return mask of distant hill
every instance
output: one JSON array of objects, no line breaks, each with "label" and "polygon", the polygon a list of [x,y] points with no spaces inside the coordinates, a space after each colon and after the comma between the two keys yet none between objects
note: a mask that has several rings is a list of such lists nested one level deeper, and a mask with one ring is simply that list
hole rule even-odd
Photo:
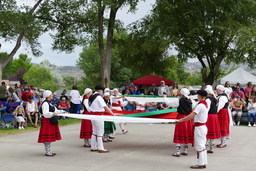
[{"label": "distant hill", "polygon": [[81,69],[76,66],[55,66],[54,70],[55,69],[56,69],[62,77],[74,77],[78,79],[76,80],[81,80],[82,77],[85,77],[85,75]]}]

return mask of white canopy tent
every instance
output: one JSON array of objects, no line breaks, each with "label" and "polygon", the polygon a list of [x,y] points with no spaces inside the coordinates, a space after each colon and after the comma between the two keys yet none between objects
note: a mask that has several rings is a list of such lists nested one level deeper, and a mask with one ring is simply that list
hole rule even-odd
[{"label": "white canopy tent", "polygon": [[226,81],[229,81],[231,85],[232,84],[237,84],[235,83],[239,82],[244,85],[248,83],[249,82],[253,82],[251,83],[256,84],[256,76],[250,73],[239,67],[240,68],[238,68],[229,74],[224,77],[220,79],[220,83],[223,84],[225,84]]}]

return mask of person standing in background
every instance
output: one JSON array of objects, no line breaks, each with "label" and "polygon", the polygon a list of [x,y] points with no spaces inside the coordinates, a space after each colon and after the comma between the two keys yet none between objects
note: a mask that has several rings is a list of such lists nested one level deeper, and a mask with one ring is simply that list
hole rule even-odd
[{"label": "person standing in background", "polygon": [[70,113],[75,113],[76,115],[78,110],[78,106],[80,103],[80,94],[76,85],[75,84],[72,88],[72,91],[70,93],[70,98],[69,96],[70,104]]}]

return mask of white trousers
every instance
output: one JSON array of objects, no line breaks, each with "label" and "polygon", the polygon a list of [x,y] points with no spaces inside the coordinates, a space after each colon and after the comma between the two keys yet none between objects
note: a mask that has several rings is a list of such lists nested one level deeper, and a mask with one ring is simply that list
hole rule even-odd
[{"label": "white trousers", "polygon": [[91,143],[91,149],[95,150],[96,149],[100,150],[104,150],[103,142],[104,128],[104,121],[98,120],[91,120],[92,124],[93,134],[92,132]]},{"label": "white trousers", "polygon": [[195,148],[197,152],[197,161],[198,165],[206,165],[207,163],[207,150],[205,149],[206,139],[207,132],[207,128],[204,124],[203,126],[199,126],[195,127],[194,134],[195,144]]}]

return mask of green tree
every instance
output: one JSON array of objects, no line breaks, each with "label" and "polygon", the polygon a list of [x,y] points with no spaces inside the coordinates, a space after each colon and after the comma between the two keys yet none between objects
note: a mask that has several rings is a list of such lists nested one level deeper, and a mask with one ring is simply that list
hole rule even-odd
[{"label": "green tree", "polygon": [[[95,42],[95,44],[91,44],[91,46],[84,47],[79,59],[78,58],[77,64],[84,72],[86,76],[83,80],[84,84],[88,87],[93,87],[96,85],[101,83],[101,72],[99,69],[101,64],[100,59],[98,48],[98,46]],[[111,66],[112,71],[111,78],[111,83],[110,87],[117,87],[121,86],[125,83],[131,81],[132,74],[131,70],[125,67],[121,64],[121,60],[119,56],[117,55],[116,51],[118,51],[118,49],[114,49],[112,58],[113,58]]]},{"label": "green tree", "polygon": [[75,79],[75,77],[67,76],[69,77],[63,77],[63,80],[67,88],[68,87],[73,87],[70,85],[74,85]]},{"label": "green tree", "polygon": [[242,62],[248,62],[252,67],[255,59],[255,41],[256,31],[255,27],[256,15],[256,2],[249,0],[239,0],[235,1],[223,0],[195,0],[187,1],[183,0],[179,1],[157,0],[151,14],[143,19],[141,22],[133,25],[135,33],[141,30],[148,32],[152,32],[164,38],[164,40],[169,40],[171,45],[175,45],[176,50],[179,52],[178,57],[181,60],[185,61],[189,58],[197,58],[200,62],[202,66],[201,74],[203,82],[206,84],[212,84],[216,78],[217,74],[220,69],[220,65],[222,61],[230,62],[233,61],[237,63]]},{"label": "green tree", "polygon": [[33,85],[39,88],[46,89],[54,90],[57,89],[56,84],[52,81],[53,79],[51,73],[45,68],[37,66],[32,66],[24,75],[23,79],[27,82],[29,83],[27,84]]},{"label": "green tree", "polygon": [[[113,40],[114,30],[118,30],[122,25],[120,21],[115,18],[119,9],[126,6],[130,7],[130,11],[135,11],[137,3],[140,1],[138,0],[94,0],[90,1],[80,0],[46,0],[38,12],[37,18],[47,23],[49,28],[55,31],[52,35],[54,42],[53,49],[58,50],[69,52],[73,50],[75,46],[80,45],[87,45],[93,41],[98,40],[98,49],[101,63],[100,67],[101,71],[101,83],[106,87],[110,87],[110,82]],[[104,43],[104,34],[106,34],[106,40]]]},{"label": "green tree", "polygon": [[12,59],[4,69],[3,72],[3,78],[6,78],[13,77],[18,74],[20,73],[17,72],[19,68],[24,69],[26,71],[28,71],[31,66],[32,66],[31,61],[32,59],[27,57],[29,56],[26,54],[20,54],[18,59]]},{"label": "green tree", "polygon": [[[33,6],[17,6],[16,1],[14,0],[0,0],[0,16],[1,14],[0,23],[0,38],[6,41],[14,41],[15,45],[10,53],[6,58],[0,55],[0,78],[2,79],[3,70],[7,65],[13,58],[17,51],[20,47],[22,43],[26,44],[31,48],[32,52],[35,56],[39,56],[41,53],[38,47],[40,47],[38,42],[38,38],[46,29],[38,21],[33,15],[38,8],[42,1],[43,0],[37,0]],[[0,43],[0,49],[1,45]]]}]

